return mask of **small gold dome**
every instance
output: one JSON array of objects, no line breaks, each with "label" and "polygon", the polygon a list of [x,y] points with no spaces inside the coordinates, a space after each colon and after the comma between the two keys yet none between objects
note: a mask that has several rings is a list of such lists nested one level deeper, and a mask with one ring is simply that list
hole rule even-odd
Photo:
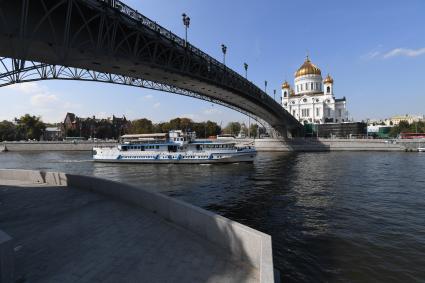
[{"label": "small gold dome", "polygon": [[295,74],[295,78],[306,75],[321,75],[321,71],[317,66],[312,63],[311,62],[308,56],[307,57],[305,61],[301,67],[297,70]]},{"label": "small gold dome", "polygon": [[333,84],[334,81],[332,77],[328,74],[323,82],[324,84],[328,83]]},{"label": "small gold dome", "polygon": [[289,83],[286,81],[282,84],[282,89],[286,89],[285,88],[289,89],[290,87]]}]

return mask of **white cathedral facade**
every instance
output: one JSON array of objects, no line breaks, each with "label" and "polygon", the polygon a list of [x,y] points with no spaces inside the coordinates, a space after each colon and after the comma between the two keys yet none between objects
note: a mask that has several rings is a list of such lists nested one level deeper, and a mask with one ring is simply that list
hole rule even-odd
[{"label": "white cathedral facade", "polygon": [[307,57],[304,63],[295,73],[294,88],[286,81],[282,84],[282,106],[299,121],[304,124],[308,124],[339,123],[348,121],[348,112],[346,108],[346,97],[339,99],[335,98],[333,86],[334,82],[330,74],[323,80],[320,69],[312,63],[308,57]]}]

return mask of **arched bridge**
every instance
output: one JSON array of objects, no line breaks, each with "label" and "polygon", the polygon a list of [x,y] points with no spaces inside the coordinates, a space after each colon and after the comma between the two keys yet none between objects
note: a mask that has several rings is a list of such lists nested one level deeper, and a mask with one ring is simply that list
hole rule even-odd
[{"label": "arched bridge", "polygon": [[301,127],[300,123],[262,90],[229,68],[190,44],[185,44],[184,40],[118,0],[0,0],[0,86],[28,81],[46,79],[60,79],[89,80],[124,84],[161,90],[195,97],[221,104],[262,119],[284,136],[289,132],[297,132]]}]

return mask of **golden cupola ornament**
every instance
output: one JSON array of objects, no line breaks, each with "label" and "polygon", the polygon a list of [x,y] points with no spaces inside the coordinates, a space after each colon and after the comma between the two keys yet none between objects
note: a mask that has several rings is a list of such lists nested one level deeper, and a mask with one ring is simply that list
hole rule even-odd
[{"label": "golden cupola ornament", "polygon": [[320,75],[321,77],[321,70],[315,65],[311,62],[308,56],[307,55],[306,59],[301,67],[297,70],[295,74],[295,78],[297,78],[306,75]]},{"label": "golden cupola ornament", "polygon": [[334,82],[333,78],[328,74],[324,80],[323,83],[326,84],[328,83],[333,84]]}]

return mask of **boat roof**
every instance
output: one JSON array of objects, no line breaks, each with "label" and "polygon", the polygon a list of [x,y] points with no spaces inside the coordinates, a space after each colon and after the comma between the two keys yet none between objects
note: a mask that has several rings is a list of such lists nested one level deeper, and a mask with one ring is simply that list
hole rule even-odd
[{"label": "boat roof", "polygon": [[131,139],[133,138],[137,139],[138,138],[166,138],[168,134],[166,133],[154,133],[152,134],[129,134],[121,136],[121,138]]},{"label": "boat roof", "polygon": [[237,144],[234,142],[230,142],[222,141],[224,142],[208,141],[195,141],[190,143],[191,144],[196,144],[194,145],[199,144],[199,145],[206,144],[214,144],[212,145],[219,144]]}]

